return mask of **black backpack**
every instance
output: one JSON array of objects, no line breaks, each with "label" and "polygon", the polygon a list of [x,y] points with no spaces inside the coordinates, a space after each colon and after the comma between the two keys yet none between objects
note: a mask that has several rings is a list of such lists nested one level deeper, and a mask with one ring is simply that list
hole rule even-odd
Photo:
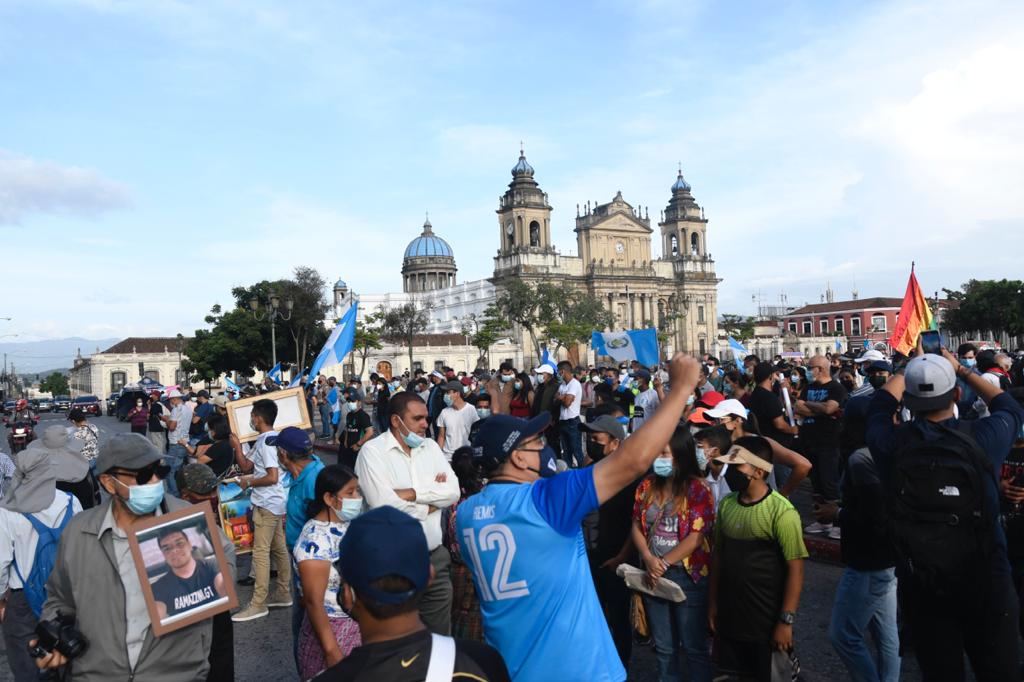
[{"label": "black backpack", "polygon": [[980,571],[988,567],[993,551],[995,530],[992,515],[985,512],[985,478],[996,479],[991,462],[971,434],[971,422],[958,421],[956,429],[936,425],[942,432],[938,439],[926,442],[917,427],[907,425],[896,432],[897,447],[887,492],[890,534],[901,575],[910,578],[927,591],[940,595],[961,592],[976,580]]}]

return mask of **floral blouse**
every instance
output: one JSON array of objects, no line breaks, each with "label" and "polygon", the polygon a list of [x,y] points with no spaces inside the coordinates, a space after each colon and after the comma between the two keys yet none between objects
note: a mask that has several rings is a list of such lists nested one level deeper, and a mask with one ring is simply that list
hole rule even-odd
[{"label": "floral blouse", "polygon": [[[328,522],[310,519],[304,526],[294,547],[293,560],[297,570],[297,563],[308,560],[317,560],[330,562],[329,576],[324,596],[324,608],[329,618],[348,618],[337,601],[341,583],[340,575],[334,565],[340,557],[340,544],[349,524]],[[301,582],[298,590],[301,594]]]},{"label": "floral blouse", "polygon": [[[683,565],[690,577],[695,582],[708,575],[711,555],[711,539],[715,515],[714,495],[703,479],[690,479],[685,504],[675,512],[678,520],[678,539],[681,541],[692,533],[698,532],[703,534],[701,542],[691,555],[683,559]],[[639,523],[645,538],[650,538],[652,531],[648,517],[648,511],[651,506],[656,504],[653,489],[654,475],[649,475],[638,486],[634,497],[633,519]]]}]

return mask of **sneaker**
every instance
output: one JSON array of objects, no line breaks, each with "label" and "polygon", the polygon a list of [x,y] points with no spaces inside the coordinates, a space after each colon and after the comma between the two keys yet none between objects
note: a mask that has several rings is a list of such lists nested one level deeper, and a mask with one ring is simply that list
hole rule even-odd
[{"label": "sneaker", "polygon": [[828,538],[835,540],[841,540],[841,528],[834,525],[828,532]]},{"label": "sneaker", "polygon": [[804,532],[808,534],[822,534],[829,533],[832,529],[832,524],[825,524],[815,521],[804,528]]},{"label": "sneaker", "polygon": [[291,607],[293,603],[293,600],[289,593],[282,596],[271,596],[267,603],[267,608],[276,608]]},{"label": "sneaker", "polygon": [[241,611],[235,614],[231,618],[233,622],[243,622],[253,620],[267,616],[269,612],[268,608],[265,606],[258,606],[251,604]]}]

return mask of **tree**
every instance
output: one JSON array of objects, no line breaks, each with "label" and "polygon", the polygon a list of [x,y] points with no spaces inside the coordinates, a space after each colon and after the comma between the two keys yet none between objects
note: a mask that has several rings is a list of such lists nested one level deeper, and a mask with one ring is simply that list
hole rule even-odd
[{"label": "tree", "polygon": [[68,379],[64,374],[57,372],[53,372],[40,383],[39,391],[49,393],[53,396],[66,395],[70,392]]},{"label": "tree", "polygon": [[418,303],[415,299],[399,307],[380,311],[380,337],[390,343],[407,346],[409,355],[409,369],[411,373],[413,366],[413,356],[415,337],[421,334],[426,330],[429,320],[430,305]]},{"label": "tree", "polygon": [[358,376],[363,377],[366,361],[371,350],[379,350],[383,348],[379,326],[380,316],[378,312],[365,317],[365,321],[357,321],[354,339],[354,350],[359,357],[361,362]]},{"label": "tree", "polygon": [[479,350],[479,354],[476,367],[486,367],[490,347],[503,337],[508,335],[507,324],[500,319],[500,314],[495,304],[490,304],[479,319],[472,314],[468,321],[464,320],[461,331],[463,335],[470,338],[470,343]]},{"label": "tree", "polygon": [[212,328],[197,330],[187,349],[187,358],[182,360],[182,368],[194,380],[212,381],[222,374],[238,373],[246,377],[253,376],[255,367],[270,368],[270,334],[266,324],[259,324],[247,309],[237,307],[225,313],[219,305],[214,305],[204,321]]},{"label": "tree", "polygon": [[615,322],[615,316],[608,311],[601,299],[564,284],[544,283],[538,287],[541,322],[544,326],[548,339],[555,342],[555,353],[562,347],[568,348],[573,363],[578,363],[578,344],[589,342],[594,331],[612,327]]},{"label": "tree", "polygon": [[958,303],[957,307],[951,307],[946,313],[944,325],[948,330],[956,334],[968,334],[979,332],[992,336],[1004,331],[1011,336],[1024,335],[1024,282],[1017,280],[971,280],[962,285],[961,291],[944,290],[948,298]]},{"label": "tree", "polygon": [[733,314],[722,314],[720,322],[720,326],[723,331],[740,341],[754,338],[755,318],[750,316],[737,315]]},{"label": "tree", "polygon": [[538,334],[541,324],[538,312],[538,301],[537,292],[527,284],[519,280],[509,280],[498,293],[494,305],[499,315],[509,322],[517,325],[527,332],[533,345],[537,358],[541,358],[541,352]]}]

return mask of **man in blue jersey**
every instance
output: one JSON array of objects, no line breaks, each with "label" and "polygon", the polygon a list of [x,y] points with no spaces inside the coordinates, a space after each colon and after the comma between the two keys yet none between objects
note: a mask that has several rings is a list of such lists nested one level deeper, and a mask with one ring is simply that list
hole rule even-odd
[{"label": "man in blue jersey", "polygon": [[513,680],[528,681],[549,679],[618,682],[627,678],[605,621],[592,581],[581,525],[581,519],[647,471],[672,434],[698,381],[700,364],[678,353],[671,363],[671,390],[657,413],[616,450],[593,466],[556,474],[555,454],[542,437],[551,417],[546,412],[529,421],[499,414],[484,421],[475,442],[482,452],[482,465],[490,480],[485,489],[460,504],[457,517],[457,533],[463,557],[470,566],[481,605],[486,641],[502,653]]}]

